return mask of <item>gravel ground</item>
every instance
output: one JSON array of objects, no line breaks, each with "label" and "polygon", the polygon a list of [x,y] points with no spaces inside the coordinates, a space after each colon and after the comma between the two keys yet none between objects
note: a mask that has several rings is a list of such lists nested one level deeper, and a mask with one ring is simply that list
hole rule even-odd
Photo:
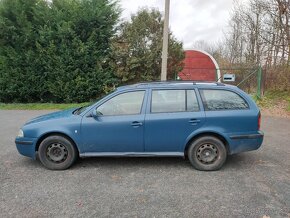
[{"label": "gravel ground", "polygon": [[261,217],[265,216],[276,217],[290,217],[290,119],[263,117],[262,129],[265,133],[265,141],[260,150],[241,154],[228,157],[226,164],[222,170],[215,172],[201,172],[193,169],[187,160],[179,158],[91,158],[79,160],[71,169],[64,171],[48,171],[39,162],[19,155],[14,144],[15,136],[23,123],[32,117],[46,113],[48,111],[0,111],[0,145],[2,149],[0,156],[0,217],[157,217]]}]

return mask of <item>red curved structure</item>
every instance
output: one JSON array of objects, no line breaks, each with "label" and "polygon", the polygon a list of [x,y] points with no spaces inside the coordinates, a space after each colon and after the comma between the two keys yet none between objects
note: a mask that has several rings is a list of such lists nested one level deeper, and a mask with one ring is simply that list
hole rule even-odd
[{"label": "red curved structure", "polygon": [[208,81],[216,81],[217,73],[217,66],[209,55],[201,51],[191,50],[186,50],[185,52],[184,67],[182,71],[178,73],[179,78],[182,80],[189,80]]}]

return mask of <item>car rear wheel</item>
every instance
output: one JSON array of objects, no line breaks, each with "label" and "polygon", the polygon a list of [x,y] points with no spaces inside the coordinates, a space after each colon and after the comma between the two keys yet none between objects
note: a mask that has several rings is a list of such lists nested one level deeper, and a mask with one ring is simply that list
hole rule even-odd
[{"label": "car rear wheel", "polygon": [[57,135],[53,135],[46,138],[42,141],[40,145],[38,150],[39,158],[42,164],[47,168],[53,170],[64,170],[70,167],[75,161],[77,157],[77,151],[75,147],[71,141],[66,138],[62,136]]},{"label": "car rear wheel", "polygon": [[215,137],[209,136],[205,136],[197,139],[192,142],[188,150],[188,157],[193,167],[199,170],[206,171],[211,171],[218,170],[222,167],[226,160],[227,152],[225,146],[222,141]]}]

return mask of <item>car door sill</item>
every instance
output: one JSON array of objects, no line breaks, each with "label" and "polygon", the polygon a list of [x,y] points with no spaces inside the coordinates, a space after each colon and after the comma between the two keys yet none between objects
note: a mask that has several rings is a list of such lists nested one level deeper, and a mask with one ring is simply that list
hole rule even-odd
[{"label": "car door sill", "polygon": [[86,152],[80,154],[80,157],[93,157],[110,156],[116,156],[123,157],[121,156],[129,157],[127,156],[140,157],[144,157],[149,156],[147,157],[158,156],[174,156],[184,156],[184,153],[182,152]]}]

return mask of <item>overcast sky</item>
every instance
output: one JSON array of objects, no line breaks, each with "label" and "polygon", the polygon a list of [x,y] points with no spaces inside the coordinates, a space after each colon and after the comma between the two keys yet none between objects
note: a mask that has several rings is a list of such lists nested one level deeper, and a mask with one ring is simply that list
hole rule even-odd
[{"label": "overcast sky", "polygon": [[[203,40],[210,43],[217,41],[223,37],[223,29],[225,29],[228,21],[233,4],[233,0],[170,0],[170,20],[169,22],[170,28],[178,39],[183,42],[185,50],[193,47],[193,42],[199,40]],[[164,4],[165,0],[120,0],[123,11],[122,15],[123,19],[129,19],[131,14],[137,12],[139,7],[154,7],[159,9],[163,14],[164,10]]]}]

